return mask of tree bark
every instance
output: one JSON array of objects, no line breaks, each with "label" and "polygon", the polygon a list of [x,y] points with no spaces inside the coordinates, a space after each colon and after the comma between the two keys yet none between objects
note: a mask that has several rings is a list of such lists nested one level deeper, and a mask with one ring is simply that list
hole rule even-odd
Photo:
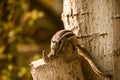
[{"label": "tree bark", "polygon": [[[120,56],[120,33],[119,35],[120,27],[120,0],[64,0],[63,11],[62,15],[62,19],[64,23],[65,29],[70,30],[71,30],[78,36],[86,36],[93,35],[93,37],[87,37],[79,39],[79,43],[85,47],[91,54],[90,54],[99,67],[103,72],[109,73],[113,75],[113,80],[120,80],[120,62],[119,64]],[[86,80],[104,80],[100,77],[99,77],[93,73],[84,61],[83,59],[81,63],[81,64],[83,67],[84,76]],[[98,36],[94,37],[95,34],[107,34],[103,36]]]},{"label": "tree bark", "polygon": [[[120,27],[120,0],[64,0],[62,18],[66,30],[70,30],[72,31],[79,37],[83,36],[85,38],[80,38],[79,40],[79,44],[85,47],[91,54],[90,54],[94,60],[94,61],[99,67],[103,72],[112,74],[113,78],[113,80],[120,80],[120,62],[119,64],[120,56],[120,33],[119,35]],[[79,56],[76,54],[78,53],[74,51],[71,44],[69,43],[66,48],[65,51],[66,52],[61,52],[59,56],[54,59],[49,63],[44,62],[44,58],[33,62],[31,64],[31,72],[34,80],[104,80],[104,78],[98,76],[92,71],[90,66],[88,64],[82,57],[78,58],[75,56]],[[105,34],[106,35],[101,35],[101,34]]]},{"label": "tree bark", "polygon": [[61,52],[59,56],[54,58],[51,62],[47,63],[45,62],[44,58],[34,61],[30,64],[31,68],[31,73],[33,77],[34,80],[84,80],[84,75],[83,77],[82,69],[80,63],[81,65],[81,60],[77,57],[78,55],[76,54],[79,54],[75,51],[74,51],[73,47],[69,42],[66,46],[68,47],[66,47],[64,52]]}]

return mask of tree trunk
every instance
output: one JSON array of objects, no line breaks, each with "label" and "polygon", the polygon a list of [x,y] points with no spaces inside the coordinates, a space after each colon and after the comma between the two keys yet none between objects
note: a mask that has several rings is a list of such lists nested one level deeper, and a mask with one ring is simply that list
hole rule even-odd
[{"label": "tree trunk", "polygon": [[59,53],[60,55],[57,57],[53,58],[53,60],[51,62],[47,63],[46,63],[44,58],[34,61],[30,64],[31,68],[31,72],[34,80],[84,80],[84,75],[83,77],[82,69],[80,63],[81,65],[81,61],[78,57],[77,59],[77,52],[73,50],[73,46],[69,43],[65,46],[68,46],[65,48],[65,52]]},{"label": "tree trunk", "polygon": [[[120,56],[120,33],[119,35],[120,27],[120,0],[64,0],[63,10],[62,19],[64,23],[65,29],[70,30],[71,30],[78,36],[89,36],[84,38],[79,39],[79,43],[85,47],[91,54],[90,54],[93,58],[94,60],[102,71],[105,72],[112,74],[113,78],[113,80],[120,80],[120,62],[119,64]],[[83,67],[84,76],[86,80],[103,80],[103,79],[94,74],[87,65],[85,61],[83,60],[82,59],[83,63],[81,63]],[[107,34],[103,36],[96,36],[95,38],[94,35],[97,34]],[[90,35],[93,36],[93,37],[89,37]]]},{"label": "tree trunk", "polygon": [[[90,54],[94,60],[95,62],[103,72],[104,72],[112,74],[113,78],[113,80],[120,80],[120,63],[118,62],[120,59],[120,33],[119,35],[120,27],[120,0],[64,0],[63,11],[62,15],[62,19],[64,23],[65,29],[73,31],[76,35],[76,36],[82,37],[81,36],[85,37],[79,39],[79,44],[85,47],[91,54]],[[33,62],[31,64],[31,72],[34,80],[104,80],[104,78],[98,76],[93,72],[91,68],[88,64],[82,57],[78,58],[75,56],[79,56],[76,54],[78,53],[74,51],[71,44],[69,43],[65,49],[65,52],[62,52],[60,56],[59,56],[54,59],[50,63],[46,63],[44,60],[44,58]]]}]

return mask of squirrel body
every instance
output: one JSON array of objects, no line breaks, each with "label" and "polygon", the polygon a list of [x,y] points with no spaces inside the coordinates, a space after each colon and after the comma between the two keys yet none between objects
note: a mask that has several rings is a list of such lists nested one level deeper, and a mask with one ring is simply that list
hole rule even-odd
[{"label": "squirrel body", "polygon": [[83,57],[89,64],[94,72],[98,75],[103,77],[108,78],[111,76],[109,75],[104,73],[99,69],[98,68],[92,58],[87,50],[83,47],[82,48],[80,44],[78,44],[77,36],[71,31],[67,30],[61,30],[59,31],[52,37],[51,42],[51,47],[50,45],[51,50],[49,54],[47,56],[48,58],[52,56],[56,55],[60,52],[64,45],[67,41],[71,41],[69,42],[75,47],[76,47],[77,50],[79,55]]}]

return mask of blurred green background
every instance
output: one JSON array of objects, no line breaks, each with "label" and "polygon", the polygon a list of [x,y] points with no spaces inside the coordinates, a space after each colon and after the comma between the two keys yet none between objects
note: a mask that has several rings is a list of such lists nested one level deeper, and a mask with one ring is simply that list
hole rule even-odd
[{"label": "blurred green background", "polygon": [[32,76],[31,76],[29,64],[34,60],[41,58],[41,54],[44,49],[48,51],[49,53],[50,45],[50,40],[56,31],[63,28],[63,24],[61,20],[62,6],[62,0],[0,0],[0,80],[32,80]]}]

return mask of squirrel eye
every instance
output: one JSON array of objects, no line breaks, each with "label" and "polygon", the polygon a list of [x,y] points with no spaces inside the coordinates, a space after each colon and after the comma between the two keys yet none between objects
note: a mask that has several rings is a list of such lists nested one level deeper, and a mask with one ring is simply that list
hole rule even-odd
[{"label": "squirrel eye", "polygon": [[58,43],[59,44],[63,43],[62,42],[61,39]]}]

